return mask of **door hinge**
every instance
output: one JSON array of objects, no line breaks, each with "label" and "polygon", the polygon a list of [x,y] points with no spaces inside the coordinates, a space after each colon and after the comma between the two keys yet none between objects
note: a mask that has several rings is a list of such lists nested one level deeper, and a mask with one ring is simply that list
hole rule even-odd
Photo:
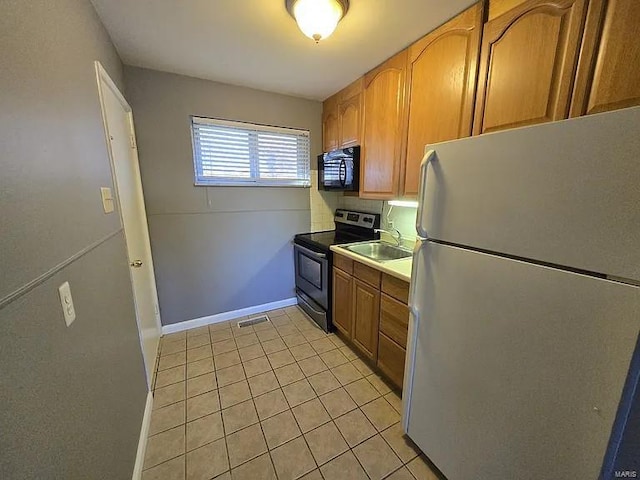
[{"label": "door hinge", "polygon": [[132,150],[137,148],[136,144],[136,140],[134,135],[130,135],[130,142]]}]

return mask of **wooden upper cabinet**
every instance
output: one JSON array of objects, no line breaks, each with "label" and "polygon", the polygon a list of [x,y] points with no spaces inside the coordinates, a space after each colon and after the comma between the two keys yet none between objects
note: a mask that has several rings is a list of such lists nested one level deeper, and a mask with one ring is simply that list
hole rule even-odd
[{"label": "wooden upper cabinet", "polygon": [[340,106],[339,116],[340,120],[340,147],[343,148],[359,145],[361,134],[360,130],[361,123],[360,119],[361,115],[361,94],[357,94],[357,95],[341,103]]},{"label": "wooden upper cabinet", "polygon": [[361,144],[362,130],[362,124],[361,120],[362,112],[362,92],[363,78],[360,78],[340,92],[339,115],[339,138],[340,148],[345,148]]},{"label": "wooden upper cabinet", "polygon": [[380,199],[388,199],[397,196],[399,189],[400,172],[403,161],[403,133],[404,127],[407,50],[404,50],[364,76],[364,109],[360,196],[365,198]]},{"label": "wooden upper cabinet", "polygon": [[326,152],[339,148],[339,129],[338,106],[338,99],[337,94],[325,100],[323,104],[323,151]]},{"label": "wooden upper cabinet", "polygon": [[409,103],[406,164],[402,192],[404,196],[417,196],[418,191],[420,163],[424,155],[425,145],[470,136],[472,132],[473,114],[477,74],[477,67],[483,18],[483,5],[479,3],[465,11],[409,47],[408,55]]},{"label": "wooden upper cabinet", "polygon": [[528,0],[486,23],[483,34],[473,134],[477,134],[567,118],[579,48],[581,41],[587,0]]},{"label": "wooden upper cabinet", "polygon": [[528,0],[488,0],[488,16],[487,21],[492,20],[511,10],[521,4],[526,2]]},{"label": "wooden upper cabinet", "polygon": [[640,105],[640,17],[640,0],[592,0],[589,7],[585,32],[579,63],[571,109],[571,117]]}]

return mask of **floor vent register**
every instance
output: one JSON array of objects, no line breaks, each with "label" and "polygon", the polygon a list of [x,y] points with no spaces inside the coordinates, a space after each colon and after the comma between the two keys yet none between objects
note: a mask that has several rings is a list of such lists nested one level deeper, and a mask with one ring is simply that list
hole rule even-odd
[{"label": "floor vent register", "polygon": [[239,321],[237,325],[240,329],[241,328],[258,324],[270,321],[267,315],[262,315],[257,317],[249,319]]}]

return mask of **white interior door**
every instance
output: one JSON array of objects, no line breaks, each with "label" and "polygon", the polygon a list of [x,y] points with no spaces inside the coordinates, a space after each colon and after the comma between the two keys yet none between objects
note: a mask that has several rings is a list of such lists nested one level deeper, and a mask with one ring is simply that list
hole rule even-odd
[{"label": "white interior door", "polygon": [[97,73],[106,134],[111,158],[117,201],[126,239],[137,319],[148,384],[151,384],[161,330],[156,288],[143,194],[139,168],[131,108],[102,67],[96,62]]}]

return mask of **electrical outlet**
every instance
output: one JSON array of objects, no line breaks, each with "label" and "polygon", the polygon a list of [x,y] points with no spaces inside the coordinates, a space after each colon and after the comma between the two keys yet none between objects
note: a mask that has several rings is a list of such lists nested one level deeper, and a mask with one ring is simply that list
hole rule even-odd
[{"label": "electrical outlet", "polygon": [[68,328],[71,324],[76,319],[76,315],[72,297],[69,282],[64,282],[59,288],[59,292],[60,300],[63,311],[65,322]]},{"label": "electrical outlet", "polygon": [[387,222],[388,228],[392,229],[395,228],[394,223],[394,221],[392,220],[388,220]]}]

